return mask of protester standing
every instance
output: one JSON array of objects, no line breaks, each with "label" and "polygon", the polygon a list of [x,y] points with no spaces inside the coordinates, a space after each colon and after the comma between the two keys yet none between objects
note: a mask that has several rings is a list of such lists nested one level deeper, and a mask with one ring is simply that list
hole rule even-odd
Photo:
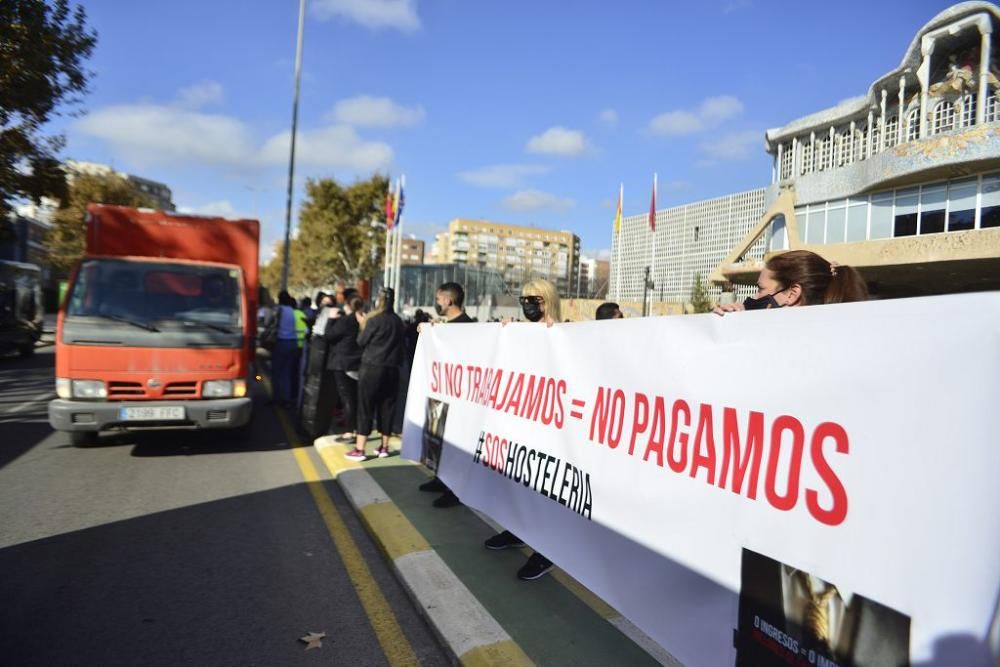
[{"label": "protester standing", "polygon": [[373,421],[377,421],[381,435],[381,443],[377,450],[377,457],[382,458],[389,456],[388,440],[391,434],[399,381],[399,373],[403,352],[403,323],[394,312],[394,294],[392,289],[384,288],[380,291],[371,315],[360,312],[354,314],[361,330],[356,341],[363,352],[359,369],[357,431],[355,448],[345,456],[355,460],[366,459],[365,445],[372,430]]},{"label": "protester standing", "polygon": [[357,342],[359,331],[359,325],[356,314],[364,314],[364,302],[352,293],[343,307],[343,314],[339,317],[329,320],[326,327],[325,338],[329,346],[327,369],[332,374],[334,383],[347,424],[345,432],[337,437],[338,441],[351,443],[356,440],[357,424],[358,382],[362,351]]},{"label": "protester standing", "polygon": [[279,294],[277,307],[274,316],[277,322],[277,334],[271,360],[275,403],[287,406],[291,405],[296,394],[295,387],[295,380],[300,352],[298,326],[299,322],[295,301],[286,290],[282,290]]},{"label": "protester standing", "polygon": [[620,309],[619,304],[612,302],[604,302],[597,309],[595,315],[595,320],[619,319],[623,319],[624,315]]},{"label": "protester standing", "polygon": [[795,250],[776,255],[768,260],[758,277],[758,291],[755,297],[749,297],[742,303],[721,304],[715,307],[713,312],[720,315],[738,311],[837,303],[868,300],[868,292],[866,284],[858,271],[849,266],[836,264],[811,251]]},{"label": "protester standing", "polygon": [[[544,322],[548,328],[561,321],[561,302],[555,286],[547,280],[535,279],[522,286],[522,294],[519,300],[524,317],[531,322]],[[541,577],[552,569],[553,565],[552,561],[536,551],[530,556],[525,564],[517,572],[518,578],[524,581],[531,581]],[[487,549],[498,550],[523,547],[526,543],[509,531],[505,530],[487,539],[484,544]]]},{"label": "protester standing", "polygon": [[[469,323],[473,322],[464,309],[465,292],[462,286],[455,282],[448,282],[443,284],[437,289],[435,299],[435,310],[438,316],[444,319],[446,323]],[[436,476],[418,487],[422,491],[443,493],[431,503],[437,508],[447,508],[462,505],[456,494]],[[418,323],[418,332],[422,330]]]}]

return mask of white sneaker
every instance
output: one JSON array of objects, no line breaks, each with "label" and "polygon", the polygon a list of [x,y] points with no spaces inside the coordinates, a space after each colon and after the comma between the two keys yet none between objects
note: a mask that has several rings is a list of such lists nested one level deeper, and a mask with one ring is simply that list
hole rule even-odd
[{"label": "white sneaker", "polygon": [[378,458],[386,458],[390,456],[390,453],[388,448],[379,448],[378,452],[377,453]]}]

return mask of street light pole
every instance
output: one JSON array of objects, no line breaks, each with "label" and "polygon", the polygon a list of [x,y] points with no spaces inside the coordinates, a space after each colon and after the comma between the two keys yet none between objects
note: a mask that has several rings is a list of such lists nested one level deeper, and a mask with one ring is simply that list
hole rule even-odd
[{"label": "street light pole", "polygon": [[289,169],[286,205],[285,235],[284,240],[282,278],[282,290],[287,290],[290,258],[290,239],[291,217],[294,174],[297,123],[302,57],[305,5],[305,0],[300,0],[295,67],[295,74],[293,108],[291,132]]}]

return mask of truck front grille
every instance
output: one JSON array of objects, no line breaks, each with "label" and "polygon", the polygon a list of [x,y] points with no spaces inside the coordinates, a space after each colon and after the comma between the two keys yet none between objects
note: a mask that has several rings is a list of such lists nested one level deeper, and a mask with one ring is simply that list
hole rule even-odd
[{"label": "truck front grille", "polygon": [[108,383],[108,399],[123,399],[141,397],[145,397],[145,391],[141,383],[135,382],[113,381]]},{"label": "truck front grille", "polygon": [[183,382],[173,382],[166,385],[163,394],[164,397],[182,398],[193,398],[197,397],[197,382],[193,381],[187,381]]}]

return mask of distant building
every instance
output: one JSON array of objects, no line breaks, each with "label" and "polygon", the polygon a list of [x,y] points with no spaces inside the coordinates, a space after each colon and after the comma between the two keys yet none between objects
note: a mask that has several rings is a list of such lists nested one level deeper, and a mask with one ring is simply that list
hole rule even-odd
[{"label": "distant building", "polygon": [[172,193],[168,186],[162,183],[138,176],[118,171],[108,164],[85,161],[67,160],[64,164],[70,183],[76,174],[105,175],[115,174],[129,180],[137,190],[153,200],[155,209],[167,211],[175,211],[175,206],[172,200]]},{"label": "distant building", "polygon": [[451,221],[446,235],[438,234],[433,253],[436,262],[482,267],[496,270],[502,274],[509,289],[515,292],[525,283],[534,278],[543,278],[555,284],[560,293],[567,296],[575,294],[580,250],[579,236],[567,231],[553,231],[480,220],[456,219]]},{"label": "distant building", "polygon": [[[765,188],[748,191],[656,211],[656,232],[650,232],[647,213],[624,217],[621,231],[613,239],[609,299],[619,301],[643,301],[646,266],[650,268],[653,285],[652,300],[679,303],[689,302],[696,275],[700,275],[703,283],[707,283],[709,276],[716,267],[757,223],[765,208]],[[717,300],[723,291],[717,285],[709,288],[710,296]],[[763,247],[753,249],[759,258],[763,256]],[[749,287],[740,289],[741,296],[750,295]]]},{"label": "distant building", "polygon": [[425,241],[414,239],[403,239],[400,250],[400,263],[406,265],[420,265],[424,263],[425,247]]},{"label": "distant building", "polygon": [[593,282],[592,298],[603,299],[607,297],[609,287],[610,275],[610,262],[607,260],[597,259]]}]

